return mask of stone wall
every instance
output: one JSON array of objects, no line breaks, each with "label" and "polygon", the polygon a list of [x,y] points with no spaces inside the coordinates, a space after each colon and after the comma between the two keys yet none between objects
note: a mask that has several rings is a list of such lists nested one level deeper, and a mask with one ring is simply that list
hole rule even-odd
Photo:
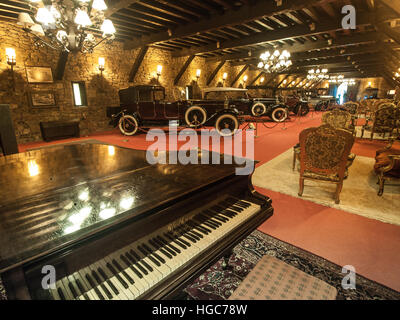
[{"label": "stone wall", "polygon": [[[0,21],[0,104],[10,104],[18,142],[22,143],[42,140],[39,125],[40,121],[66,120],[80,120],[81,136],[110,129],[106,115],[106,107],[119,105],[118,90],[137,84],[157,83],[156,69],[158,64],[163,66],[163,72],[158,82],[166,88],[167,100],[176,100],[177,92],[173,85],[176,76],[187,58],[173,58],[170,52],[153,48],[149,49],[138,71],[133,83],[128,83],[129,73],[139,50],[124,51],[122,43],[102,44],[90,54],[77,53],[69,55],[63,80],[48,84],[31,84],[27,83],[26,66],[48,66],[55,72],[59,56],[59,52],[46,46],[42,47],[36,47],[30,35],[26,33],[12,21]],[[181,89],[190,84],[195,85],[198,89],[206,86],[207,79],[219,62],[207,63],[202,57],[196,57],[182,77],[178,85]],[[30,106],[29,92],[35,91],[51,91],[55,93],[57,108],[37,108]],[[85,81],[88,105],[84,107],[74,107],[71,81]],[[217,86],[221,79],[224,72],[228,73],[226,84],[230,84],[241,67],[231,67],[227,62],[209,86]],[[14,68],[15,91],[11,89],[12,79],[10,69],[6,62],[5,51],[8,47],[15,48],[17,64]],[[105,57],[105,70],[101,76],[98,67],[98,57]],[[196,82],[196,69],[202,69],[200,80]],[[248,71],[249,80],[257,73]],[[239,80],[236,85],[240,84]]]},{"label": "stone wall", "polygon": [[[133,83],[129,83],[129,74],[132,66],[140,50],[123,50],[123,43],[117,42],[110,44],[101,44],[90,54],[77,53],[69,55],[63,80],[48,84],[27,84],[26,66],[46,66],[51,67],[54,74],[59,57],[59,52],[48,47],[36,47],[30,35],[26,33],[13,21],[0,20],[0,104],[10,104],[18,142],[22,143],[42,140],[39,125],[40,121],[66,120],[80,120],[81,136],[110,129],[106,115],[106,107],[119,105],[118,91],[131,85],[157,83],[156,75],[157,65],[163,65],[163,72],[158,82],[166,88],[167,100],[174,100],[179,98],[179,88],[183,89],[187,85],[194,85],[196,95],[200,95],[200,88],[206,87],[207,79],[219,63],[207,61],[203,58],[196,56],[181,78],[176,88],[173,84],[176,76],[188,57],[174,58],[169,51],[153,48],[149,49],[137,73]],[[35,108],[30,106],[29,91],[51,91],[55,93],[57,108]],[[87,93],[88,105],[83,107],[74,107],[71,81],[84,81]],[[232,67],[229,63],[225,63],[209,86],[222,86],[222,74],[225,72],[229,75],[224,85],[229,86],[243,66]],[[15,48],[17,64],[14,68],[15,92],[11,87],[12,79],[10,69],[6,62],[5,51],[7,47]],[[258,75],[259,71],[247,70],[236,83],[236,87],[243,86],[243,76],[248,75],[248,84]],[[272,94],[271,90],[251,90],[250,95],[255,96],[268,96]],[[98,69],[98,57],[105,57],[105,70],[101,75]],[[268,85],[278,84],[282,76],[277,76]],[[197,83],[196,76],[196,69],[201,69],[201,77]],[[264,84],[269,81],[272,75],[266,75]],[[289,77],[288,81],[295,80]]]}]

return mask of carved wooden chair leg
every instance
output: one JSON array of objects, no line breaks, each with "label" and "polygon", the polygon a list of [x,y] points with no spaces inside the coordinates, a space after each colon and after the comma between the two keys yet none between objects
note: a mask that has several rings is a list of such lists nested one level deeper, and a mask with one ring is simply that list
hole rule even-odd
[{"label": "carved wooden chair leg", "polygon": [[293,153],[293,157],[292,170],[294,171],[295,170],[296,160],[297,155],[296,154],[296,150],[294,150]]},{"label": "carved wooden chair leg", "polygon": [[225,254],[224,253],[222,264],[222,269],[225,270],[232,268],[233,268],[233,267],[229,265],[229,260],[233,252],[231,250],[229,251]]},{"label": "carved wooden chair leg", "polygon": [[383,195],[384,187],[385,180],[382,174],[380,175],[379,175],[378,179],[379,187],[378,196],[382,196]]},{"label": "carved wooden chair leg", "polygon": [[298,195],[301,196],[302,196],[304,188],[304,178],[300,177],[299,186],[299,190]]},{"label": "carved wooden chair leg", "polygon": [[340,193],[342,189],[343,183],[343,182],[339,183],[338,182],[335,194],[335,203],[338,204],[340,203]]}]

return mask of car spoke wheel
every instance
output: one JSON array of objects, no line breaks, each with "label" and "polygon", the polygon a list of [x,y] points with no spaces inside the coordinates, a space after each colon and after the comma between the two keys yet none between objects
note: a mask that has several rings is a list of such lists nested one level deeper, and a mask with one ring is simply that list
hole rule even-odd
[{"label": "car spoke wheel", "polygon": [[188,126],[196,128],[201,126],[205,123],[207,118],[205,110],[201,107],[197,106],[191,106],[185,113],[185,121]]},{"label": "car spoke wheel", "polygon": [[252,115],[256,117],[262,116],[266,111],[266,107],[263,103],[259,102],[257,103],[256,103],[252,106],[251,111]]},{"label": "car spoke wheel", "polygon": [[288,115],[287,116],[287,111],[286,109],[282,107],[277,107],[279,108],[274,109],[271,115],[271,118],[276,122],[282,122],[286,120]]},{"label": "car spoke wheel", "polygon": [[215,123],[215,127],[218,133],[222,136],[230,136],[235,134],[239,127],[239,122],[236,116],[235,116],[231,114],[223,114],[219,116],[218,116]]},{"label": "car spoke wheel", "polygon": [[121,117],[119,121],[119,128],[122,134],[132,136],[130,135],[134,135],[137,131],[139,127],[137,119],[133,116],[131,115],[125,115]]}]

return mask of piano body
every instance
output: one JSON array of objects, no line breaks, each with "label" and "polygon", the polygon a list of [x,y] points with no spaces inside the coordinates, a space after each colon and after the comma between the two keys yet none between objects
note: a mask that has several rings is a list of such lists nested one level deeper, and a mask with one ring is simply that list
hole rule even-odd
[{"label": "piano body", "polygon": [[[273,214],[271,200],[252,189],[251,176],[235,176],[235,165],[172,165],[166,164],[150,165],[146,160],[146,152],[99,144],[82,143],[45,148],[0,158],[0,272],[9,299],[66,299],[97,300],[120,299],[171,299],[221,257],[230,253],[231,249]],[[51,275],[51,269],[55,271],[55,287],[46,288],[45,275]]]}]

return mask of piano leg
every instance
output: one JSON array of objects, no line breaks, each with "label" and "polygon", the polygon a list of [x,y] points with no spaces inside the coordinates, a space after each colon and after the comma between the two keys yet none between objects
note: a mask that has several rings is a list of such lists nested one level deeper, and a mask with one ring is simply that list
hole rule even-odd
[{"label": "piano leg", "polygon": [[229,265],[229,260],[233,252],[232,253],[232,249],[230,250],[225,254],[224,253],[222,264],[222,268],[223,270],[227,270],[233,268],[233,267]]}]

